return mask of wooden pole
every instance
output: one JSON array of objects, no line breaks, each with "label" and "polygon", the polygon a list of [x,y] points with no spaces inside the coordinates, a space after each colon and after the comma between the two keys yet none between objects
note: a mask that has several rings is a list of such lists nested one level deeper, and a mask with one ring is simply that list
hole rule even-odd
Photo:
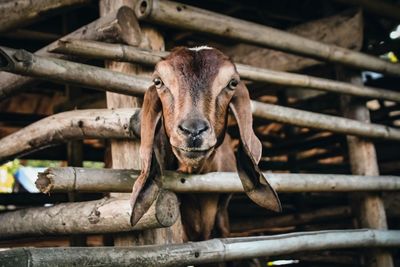
[{"label": "wooden pole", "polygon": [[88,4],[92,1],[88,0],[37,0],[33,2],[29,0],[15,0],[11,1],[2,1],[0,4],[0,32],[5,32],[24,26],[28,25],[33,22],[44,18],[52,13],[61,11],[58,9],[63,9],[81,5]]},{"label": "wooden pole", "polygon": [[[111,140],[111,146],[110,150],[111,154],[109,158],[111,162],[106,162],[106,165],[113,168],[121,168],[140,169],[139,142],[123,140]],[[177,240],[178,235],[174,234],[174,228],[151,230],[140,233],[134,233],[114,235],[114,244],[117,246],[129,246],[141,244],[162,244],[173,243],[181,240]],[[148,49],[155,50],[164,50],[164,40],[158,32],[151,28],[140,28],[137,20],[133,20],[136,30],[130,34],[132,38],[139,40],[135,45],[142,46],[146,45]],[[108,92],[106,94],[108,108],[135,108],[140,107],[141,100],[135,97],[128,97],[124,95]],[[140,66],[112,61],[106,61],[106,68],[120,72],[127,73],[128,76],[141,74],[145,75],[146,71]],[[136,1],[112,0],[102,0],[100,3],[100,14],[103,16],[125,5],[132,7]],[[140,84],[142,89],[146,90],[150,84],[147,79],[145,84]],[[107,89],[113,86],[112,84],[102,85]],[[137,84],[131,84],[128,86],[133,87]]]},{"label": "wooden pole", "polygon": [[[356,96],[389,100],[392,101],[400,102],[400,93],[383,89],[354,85],[347,83],[304,75],[282,72],[240,64],[235,64],[240,75],[243,79],[247,79],[255,81],[287,86],[295,88],[307,88],[336,93],[353,95]],[[67,40],[59,41],[55,47],[50,52],[54,52],[77,56],[100,59],[116,60],[120,61],[150,65],[154,65],[164,57],[168,55],[168,52],[154,52],[130,46],[117,44],[110,44],[93,41],[77,40]]]},{"label": "wooden pole", "polygon": [[37,56],[24,50],[17,50],[0,47],[0,70],[9,71],[16,73],[53,81],[60,82],[103,90],[132,95],[143,95],[145,91],[151,82],[150,79],[137,76],[127,75],[117,71],[112,71],[101,68],[59,59],[49,58]]},{"label": "wooden pole", "polygon": [[128,198],[106,198],[99,200],[83,202],[64,203],[49,207],[32,208],[22,209],[15,211],[5,212],[0,214],[0,239],[8,239],[20,237],[43,235],[84,234],[99,233],[112,233],[125,231],[140,230],[164,227],[168,227],[174,224],[178,217],[179,213],[179,204],[176,195],[171,192],[164,190],[146,213],[133,228],[130,223],[130,217],[131,209]]},{"label": "wooden pole", "polygon": [[210,34],[276,49],[327,61],[346,65],[351,67],[370,70],[386,74],[400,76],[400,65],[388,62],[375,57],[332,45],[325,44],[302,37],[266,26],[234,18],[180,3],[164,0],[141,0],[136,3],[135,11],[138,18],[150,22]]},{"label": "wooden pole", "polygon": [[[61,39],[66,38],[98,40],[103,40],[116,39],[115,35],[118,35],[118,41],[133,45],[138,41],[129,37],[132,30],[132,22],[135,18],[133,11],[127,7],[122,7],[116,11],[112,12],[106,16],[102,17],[91,23],[82,27],[71,33],[65,36]],[[0,75],[0,101],[8,97],[17,93],[33,84],[36,80],[34,78],[26,77],[9,73],[3,72]],[[50,55],[47,51],[47,49],[51,49],[57,42],[54,42],[35,52],[35,55],[39,55],[46,56]],[[54,57],[67,58],[63,55],[53,55],[52,56]],[[115,34],[119,32],[122,34]]]},{"label": "wooden pole", "polygon": [[134,132],[139,126],[134,123],[139,121],[135,118],[139,117],[140,109],[117,109],[113,110],[101,109],[95,109],[93,110],[76,110],[53,115],[34,123],[0,140],[0,162],[5,162],[19,156],[53,145],[72,140],[76,140],[88,138],[102,138],[133,139],[138,138],[139,134]]},{"label": "wooden pole", "polygon": [[[40,57],[23,50],[15,50],[7,48],[0,48],[0,69],[24,74],[37,76],[42,79],[46,79],[58,82],[76,83],[94,88],[131,95],[142,95],[151,83],[149,78],[108,71],[104,69],[63,60]],[[360,136],[371,138],[394,140],[400,140],[400,130],[385,126],[369,123],[365,123],[334,116],[319,114],[281,106],[252,101],[252,106],[253,116],[261,118],[303,127],[322,129],[344,134]]]},{"label": "wooden pole", "polygon": [[[130,192],[132,186],[140,171],[135,170],[99,169],[93,169],[66,167],[64,168],[49,168],[44,172],[39,174],[36,185],[40,191],[44,193],[77,191],[86,192]],[[288,174],[270,173],[266,172],[264,175],[275,189],[280,192],[345,192],[368,191],[400,191],[400,177],[394,176],[376,176],[321,174]],[[165,171],[162,180],[163,188],[176,192],[185,193],[237,193],[244,191],[237,173],[219,172],[194,175]]]},{"label": "wooden pole", "polygon": [[57,248],[29,248],[8,250],[0,252],[0,265],[7,267],[18,266],[77,266],[181,266],[194,265],[213,262],[219,262],[279,255],[286,255],[295,253],[333,249],[380,247],[398,247],[400,243],[400,231],[363,230],[344,230],[312,232],[303,232],[270,236],[238,238],[215,239],[199,242],[192,242],[183,244],[129,247]]},{"label": "wooden pole", "polygon": [[[348,136],[347,138],[349,153],[349,157],[352,173],[358,175],[370,175],[379,176],[379,171],[375,148],[373,143],[367,140],[352,136]],[[360,214],[361,227],[366,227],[376,229],[387,229],[387,225],[385,209],[383,201],[378,193],[370,193],[361,197],[359,206]],[[358,99],[353,99],[349,97],[342,97],[341,104],[344,115],[346,117],[364,122],[369,122],[370,118],[369,111],[363,102]],[[373,253],[369,253],[366,256],[368,266],[373,267],[389,267],[394,266],[392,257],[390,253],[386,251],[374,251]],[[351,72],[346,72],[342,69],[338,69],[338,77],[341,79],[348,80],[353,83],[362,84],[361,77]]]}]

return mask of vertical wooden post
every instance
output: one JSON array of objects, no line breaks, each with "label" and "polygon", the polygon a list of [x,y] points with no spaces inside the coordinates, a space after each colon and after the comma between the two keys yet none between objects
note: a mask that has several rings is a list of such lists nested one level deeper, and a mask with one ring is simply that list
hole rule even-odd
[{"label": "vertical wooden post", "polygon": [[[161,244],[182,242],[180,235],[180,230],[174,226],[167,228],[120,234],[114,235],[114,245],[119,246],[144,245],[147,244]],[[112,168],[127,169],[140,169],[139,142],[120,140],[111,140],[111,164]],[[164,41],[161,35],[154,29],[147,27],[142,27],[137,34],[141,35],[136,37],[139,46],[158,51],[164,50]],[[142,104],[139,98],[113,93],[106,92],[107,108],[117,108],[138,107]],[[107,61],[106,67],[113,70],[126,73],[146,75],[151,73],[151,69],[146,69],[134,64]],[[124,5],[133,8],[135,4],[135,0],[102,0],[100,3],[100,12],[102,17],[110,12],[119,8]]]},{"label": "vertical wooden post", "polygon": [[[347,140],[349,153],[349,157],[352,173],[359,175],[379,175],[379,170],[377,160],[376,151],[374,145],[371,141],[352,136],[347,136]],[[377,229],[387,229],[386,215],[382,199],[378,193],[370,193],[366,194],[358,194],[354,199],[357,203],[359,214],[359,219],[361,227]],[[343,114],[345,117],[365,122],[370,122],[370,115],[364,101],[360,99],[347,96],[341,96],[341,106]],[[365,257],[367,266],[374,267],[393,267],[393,262],[391,254],[385,251],[374,250]],[[338,68],[338,78],[358,85],[362,85],[361,76],[353,72]]]}]

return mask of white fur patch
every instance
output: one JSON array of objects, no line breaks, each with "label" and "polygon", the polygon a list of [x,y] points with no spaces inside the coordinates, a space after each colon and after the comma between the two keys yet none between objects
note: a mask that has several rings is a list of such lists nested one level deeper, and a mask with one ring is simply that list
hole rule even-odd
[{"label": "white fur patch", "polygon": [[207,46],[197,46],[199,47],[188,48],[189,50],[199,52],[197,51],[204,50],[210,50],[214,48]]}]

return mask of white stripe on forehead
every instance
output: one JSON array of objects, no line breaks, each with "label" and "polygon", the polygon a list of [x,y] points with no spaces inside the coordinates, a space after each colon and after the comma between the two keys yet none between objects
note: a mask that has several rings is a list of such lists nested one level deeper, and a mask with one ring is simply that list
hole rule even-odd
[{"label": "white stripe on forehead", "polygon": [[207,46],[197,46],[199,47],[188,48],[189,50],[197,52],[203,50],[210,50],[214,48]]}]

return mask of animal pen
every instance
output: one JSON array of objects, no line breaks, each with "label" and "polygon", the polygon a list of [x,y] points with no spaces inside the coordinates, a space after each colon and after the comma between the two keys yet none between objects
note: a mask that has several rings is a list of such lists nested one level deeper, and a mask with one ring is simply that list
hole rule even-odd
[{"label": "animal pen", "polygon": [[[59,164],[40,171],[35,184],[40,193],[29,192],[17,181],[10,193],[0,194],[0,266],[197,266],[207,264],[234,266],[400,266],[400,166],[399,161],[400,115],[400,68],[396,56],[400,55],[400,1],[359,0],[243,1],[208,0],[175,2],[160,0],[7,0],[0,3],[0,164],[19,159],[22,165],[38,160]],[[247,198],[237,172],[219,172],[189,174],[165,169],[160,180],[162,190],[138,223],[131,226],[129,194],[141,168],[139,155],[141,108],[143,95],[152,82],[151,74],[155,65],[177,46],[195,47],[204,45],[217,48],[232,59],[250,94],[254,130],[263,147],[259,167],[270,184],[279,193],[283,212],[277,213],[259,207]],[[230,194],[235,193],[227,206],[231,231],[222,237],[217,231],[209,240],[185,240],[178,227],[185,215],[180,213],[180,205],[186,195]],[[228,118],[227,131],[238,145],[239,133],[236,121]]]}]

